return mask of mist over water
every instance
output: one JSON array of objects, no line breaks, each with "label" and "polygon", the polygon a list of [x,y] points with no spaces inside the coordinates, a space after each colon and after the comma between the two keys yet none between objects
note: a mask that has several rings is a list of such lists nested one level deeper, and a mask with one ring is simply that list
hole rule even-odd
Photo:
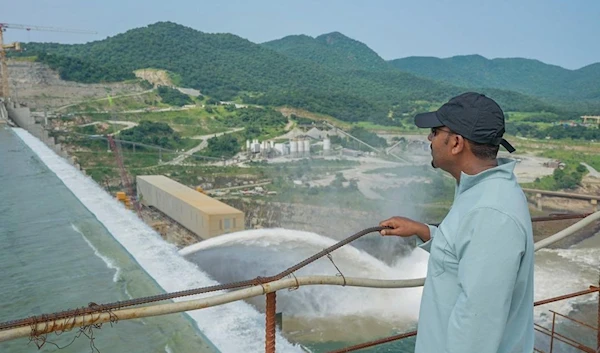
[{"label": "mist over water", "polygon": [[[283,229],[261,229],[228,234],[192,245],[180,250],[180,254],[197,265],[218,281],[224,283],[274,275],[334,244],[335,240],[314,233]],[[288,315],[306,318],[324,318],[353,316],[365,318],[375,317],[391,322],[416,323],[422,289],[397,289],[391,290],[379,289],[345,288],[334,286],[307,286],[295,291],[278,291],[278,310]],[[597,279],[600,266],[600,248],[583,243],[570,249],[544,249],[536,252],[535,283],[535,301],[585,289]],[[386,279],[404,279],[424,277],[426,273],[428,254],[418,248],[408,252],[408,255],[397,255],[391,263],[386,263],[350,244],[332,252],[333,260],[344,276]],[[549,309],[568,314],[579,304],[595,302],[597,297],[593,295],[555,303],[536,308],[536,322],[547,323]],[[298,271],[296,275],[337,275],[338,271],[326,256]],[[264,298],[249,301],[259,310],[264,311]],[[388,246],[394,238],[378,238]],[[392,247],[388,247],[388,252],[398,252]],[[393,257],[388,253],[383,252],[383,257]],[[589,240],[600,239],[599,234]],[[378,234],[364,236],[377,238]]]},{"label": "mist over water", "polygon": [[[214,238],[195,244],[180,250],[181,254],[207,272],[210,276],[223,283],[274,275],[336,243],[335,240],[314,233],[277,228],[243,231]],[[306,286],[293,291],[278,291],[278,309],[288,315],[307,317],[324,317],[357,315],[364,316],[373,316],[389,320],[414,323],[417,316],[422,288],[389,289],[347,288],[336,286]],[[427,253],[416,248],[410,257],[399,257],[393,264],[389,265],[350,244],[331,252],[332,260],[344,276],[378,279],[406,279],[423,277],[426,272]],[[296,276],[317,275],[335,275],[339,274],[335,266],[326,256],[295,272]],[[264,310],[264,298],[257,301],[250,301],[260,310]],[[375,233],[365,237],[382,237]]]},{"label": "mist over water", "polygon": [[[597,285],[600,278],[600,233],[586,240],[567,249],[541,249],[536,254],[535,281],[535,300],[539,300],[571,293],[587,289],[591,285]],[[597,303],[598,294],[582,296],[575,298],[541,306],[536,309],[536,313],[547,321],[550,317],[549,310],[554,310],[563,314],[568,314],[582,304]],[[596,321],[595,315],[591,314],[592,323]]]}]

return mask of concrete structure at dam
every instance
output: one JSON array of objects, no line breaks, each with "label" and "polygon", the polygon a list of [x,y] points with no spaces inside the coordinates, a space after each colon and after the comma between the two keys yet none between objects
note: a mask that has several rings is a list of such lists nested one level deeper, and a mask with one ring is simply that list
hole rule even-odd
[{"label": "concrete structure at dam", "polygon": [[239,210],[209,196],[188,187],[162,175],[149,175],[147,176],[137,176],[136,180],[138,200],[144,205],[154,207],[203,239],[207,239],[220,235],[244,230],[244,213]]},{"label": "concrete structure at dam", "polygon": [[71,157],[63,148],[61,144],[57,142],[55,138],[49,134],[42,124],[38,123],[32,115],[29,107],[18,103],[12,100],[6,100],[4,101],[0,99],[0,125],[15,125],[26,130],[31,134],[39,139],[43,142],[57,154],[65,159],[71,164],[85,174],[85,171],[81,169],[75,158]]}]

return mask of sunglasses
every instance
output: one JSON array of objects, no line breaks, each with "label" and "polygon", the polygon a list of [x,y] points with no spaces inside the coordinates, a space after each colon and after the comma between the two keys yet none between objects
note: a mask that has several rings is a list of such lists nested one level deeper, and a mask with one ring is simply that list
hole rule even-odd
[{"label": "sunglasses", "polygon": [[440,127],[433,127],[435,128],[431,128],[431,130],[430,134],[433,136],[438,136],[436,135],[440,132],[445,132],[451,134],[455,133],[450,130],[443,129]]}]

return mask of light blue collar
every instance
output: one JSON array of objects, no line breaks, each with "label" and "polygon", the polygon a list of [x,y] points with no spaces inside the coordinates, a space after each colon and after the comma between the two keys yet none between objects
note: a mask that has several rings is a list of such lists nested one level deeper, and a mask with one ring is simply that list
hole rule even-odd
[{"label": "light blue collar", "polygon": [[460,181],[457,186],[456,191],[456,195],[463,193],[469,189],[485,180],[496,178],[509,179],[514,178],[514,169],[516,165],[516,161],[511,159],[503,158],[497,158],[498,166],[486,170],[474,175],[468,175],[461,171]]}]

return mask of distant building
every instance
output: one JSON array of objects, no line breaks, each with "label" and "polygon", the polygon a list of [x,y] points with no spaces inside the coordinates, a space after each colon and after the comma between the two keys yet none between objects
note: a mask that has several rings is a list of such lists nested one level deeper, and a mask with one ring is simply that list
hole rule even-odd
[{"label": "distant building", "polygon": [[244,230],[244,216],[243,212],[205,194],[190,188],[162,175],[136,176],[138,199],[145,205],[154,207],[203,239],[207,239],[224,234]]},{"label": "distant building", "polygon": [[594,123],[600,125],[600,116],[581,116],[582,119],[584,124],[588,124],[588,122]]},{"label": "distant building", "polygon": [[557,169],[556,168],[560,169],[564,169],[566,166],[567,165],[559,160],[552,160],[547,162],[546,161],[543,165],[546,167],[551,168]]},{"label": "distant building", "polygon": [[328,136],[328,132],[326,131],[319,130],[318,128],[314,127],[307,131],[305,135],[313,139],[318,140],[326,138]]}]

